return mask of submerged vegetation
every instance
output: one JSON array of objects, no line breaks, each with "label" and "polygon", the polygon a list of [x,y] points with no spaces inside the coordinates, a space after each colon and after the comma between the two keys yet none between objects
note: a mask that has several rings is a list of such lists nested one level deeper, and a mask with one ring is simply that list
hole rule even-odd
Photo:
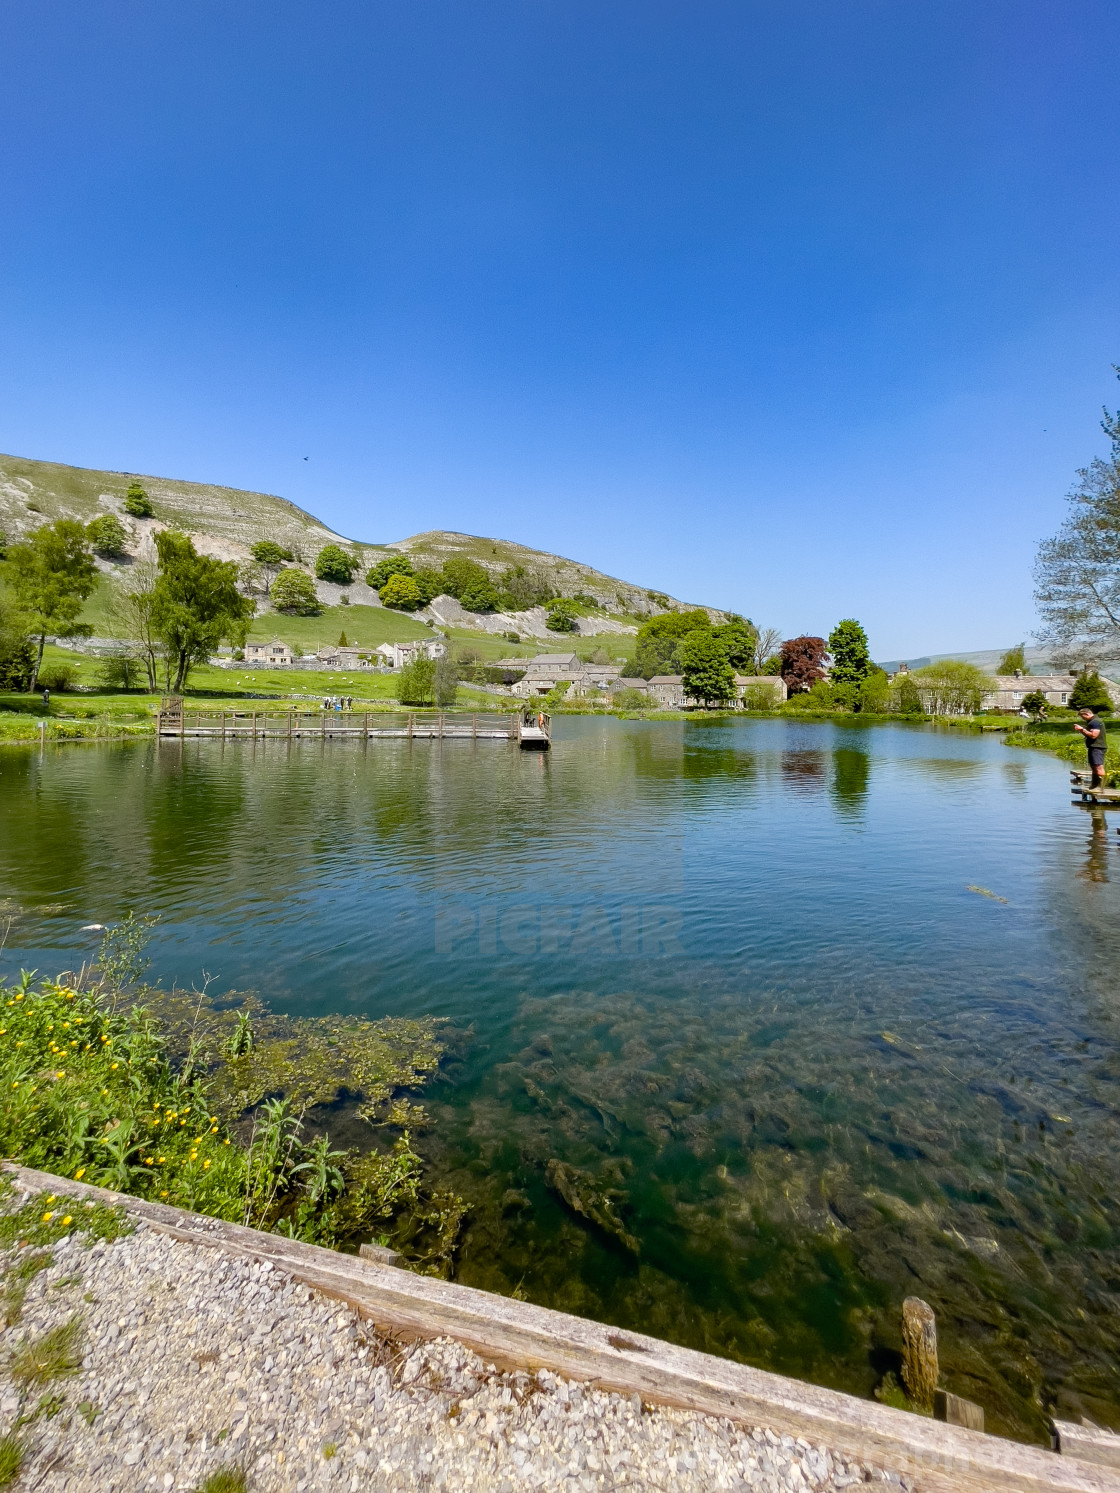
[{"label": "submerged vegetation", "polygon": [[[323,1245],[352,1249],[371,1237],[391,1239],[416,1268],[439,1274],[449,1269],[464,1209],[458,1198],[431,1190],[411,1138],[427,1117],[411,1097],[438,1068],[445,1044],[434,1021],[342,1019],[287,1020],[251,997],[222,1009],[205,995],[128,988],[141,971],[144,926],[130,919],[105,936],[97,983],[60,978],[36,983],[26,971],[17,987],[0,987],[0,1153],[31,1167]],[[328,1111],[358,1142],[343,1149],[333,1148],[325,1122]]]}]

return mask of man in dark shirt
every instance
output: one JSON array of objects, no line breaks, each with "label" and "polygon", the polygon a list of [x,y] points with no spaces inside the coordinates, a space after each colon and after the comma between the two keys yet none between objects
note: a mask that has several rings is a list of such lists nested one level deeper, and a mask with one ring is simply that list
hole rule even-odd
[{"label": "man in dark shirt", "polygon": [[1104,765],[1106,749],[1106,735],[1103,722],[1092,710],[1086,708],[1078,711],[1084,724],[1076,724],[1073,729],[1081,734],[1085,740],[1092,777],[1092,788],[1098,788],[1104,785]]}]

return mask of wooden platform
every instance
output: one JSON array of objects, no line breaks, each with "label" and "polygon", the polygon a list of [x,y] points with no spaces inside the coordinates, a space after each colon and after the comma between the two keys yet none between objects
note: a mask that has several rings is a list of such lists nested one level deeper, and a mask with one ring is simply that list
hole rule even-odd
[{"label": "wooden platform", "polygon": [[1075,802],[1101,807],[1113,807],[1120,806],[1120,788],[1092,788],[1092,773],[1080,770],[1071,770],[1070,776],[1072,796]]},{"label": "wooden platform", "polygon": [[157,736],[164,738],[271,739],[278,740],[335,739],[477,740],[517,742],[523,749],[548,750],[550,746],[550,716],[517,712],[500,718],[439,712],[409,712],[407,716],[388,712],[319,710],[282,712],[233,710],[227,711],[185,709],[181,700],[164,699],[157,717]]}]

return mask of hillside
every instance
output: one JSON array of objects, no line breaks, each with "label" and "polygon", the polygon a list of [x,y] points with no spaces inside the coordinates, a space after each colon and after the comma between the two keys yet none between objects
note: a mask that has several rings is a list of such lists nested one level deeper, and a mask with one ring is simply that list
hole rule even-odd
[{"label": "hillside", "polygon": [[[644,617],[691,604],[606,574],[586,564],[510,541],[445,531],[432,531],[377,544],[349,540],[284,498],[268,494],[133,473],[94,470],[0,454],[0,529],[10,541],[57,517],[71,517],[86,522],[105,512],[119,515],[129,533],[128,554],[123,564],[98,563],[105,581],[86,610],[97,634],[112,636],[111,591],[127,571],[129,561],[153,553],[152,535],[169,524],[190,533],[201,552],[240,563],[248,562],[252,544],[266,536],[291,550],[302,567],[311,570],[318,550],[326,543],[338,542],[360,556],[362,573],[389,549],[404,552],[419,563],[438,565],[455,554],[480,562],[496,579],[517,568],[539,578],[558,594],[587,598],[579,632],[586,635],[631,634]],[[438,598],[433,608],[414,616],[391,612],[354,630],[406,639],[428,633],[427,624],[495,636],[514,631],[527,638],[556,639],[546,629],[541,608],[498,614],[467,613],[449,598]],[[330,613],[313,630],[330,631],[342,591],[359,607],[381,608],[376,595],[358,578],[348,587],[318,582],[319,597]],[[155,508],[152,519],[130,518],[122,509],[129,483],[139,480]],[[296,619],[275,616],[262,601],[254,635],[276,629],[282,637]],[[705,608],[717,622],[726,616],[716,608]]]}]

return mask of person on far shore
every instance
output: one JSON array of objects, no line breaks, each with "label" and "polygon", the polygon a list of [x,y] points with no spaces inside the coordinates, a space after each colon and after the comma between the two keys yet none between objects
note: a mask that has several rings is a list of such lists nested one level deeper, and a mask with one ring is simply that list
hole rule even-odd
[{"label": "person on far shore", "polygon": [[1106,735],[1103,722],[1095,712],[1087,708],[1083,708],[1078,712],[1084,724],[1075,724],[1073,729],[1083,736],[1086,744],[1093,788],[1103,787],[1106,749]]}]

